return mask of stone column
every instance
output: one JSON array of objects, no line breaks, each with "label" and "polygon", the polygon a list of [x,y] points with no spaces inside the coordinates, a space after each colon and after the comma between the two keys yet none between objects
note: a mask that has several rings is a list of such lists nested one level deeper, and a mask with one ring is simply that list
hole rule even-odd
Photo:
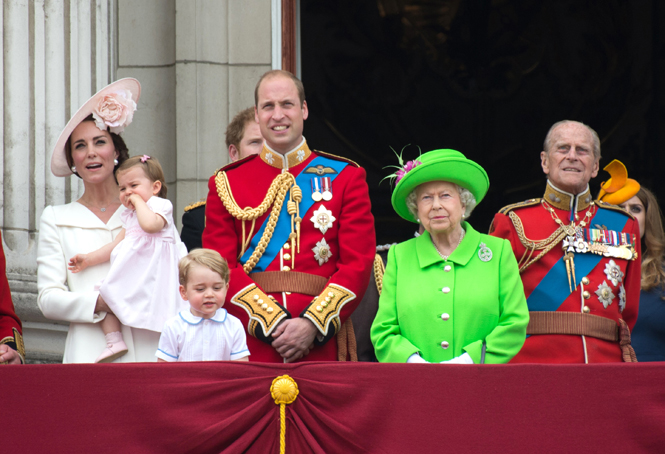
[{"label": "stone column", "polygon": [[2,221],[3,244],[7,260],[7,272],[16,309],[23,322],[25,340],[28,358],[34,360],[60,360],[63,350],[66,324],[44,319],[36,304],[36,272],[37,234],[41,213],[46,205],[66,203],[78,197],[82,187],[76,177],[56,178],[50,173],[50,159],[52,148],[67,120],[95,91],[111,81],[112,54],[111,24],[115,0],[4,0],[0,10],[2,29],[2,61],[0,65],[0,75],[3,85],[1,98],[3,126],[0,131],[4,147],[2,165],[3,183],[2,194],[3,212]]},{"label": "stone column", "polygon": [[178,192],[176,202],[177,222],[180,228],[180,218],[185,206],[208,196],[207,181],[216,169],[229,162],[225,142],[225,132],[227,124],[237,112],[253,105],[254,87],[260,75],[271,68],[271,0],[176,0],[176,119],[178,156],[177,161],[177,184]]}]

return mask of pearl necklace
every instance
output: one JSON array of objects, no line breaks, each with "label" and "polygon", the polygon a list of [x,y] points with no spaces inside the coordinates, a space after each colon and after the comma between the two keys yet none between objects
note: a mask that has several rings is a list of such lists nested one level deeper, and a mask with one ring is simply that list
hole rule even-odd
[{"label": "pearl necklace", "polygon": [[440,252],[438,248],[432,238],[432,243],[433,243],[437,252],[444,261],[447,261],[449,257],[457,248],[461,243],[465,235],[465,230],[462,229],[462,233],[461,234],[458,242],[449,255],[444,255]]}]

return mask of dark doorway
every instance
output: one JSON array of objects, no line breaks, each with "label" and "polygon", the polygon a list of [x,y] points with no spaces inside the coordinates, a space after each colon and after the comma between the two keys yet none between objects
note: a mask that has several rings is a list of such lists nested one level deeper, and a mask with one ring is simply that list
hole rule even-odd
[{"label": "dark doorway", "polygon": [[[659,0],[632,2],[617,0],[492,0],[340,0],[329,2],[302,0],[300,12],[302,72],[310,113],[304,132],[311,147],[354,159],[367,170],[379,244],[410,239],[416,227],[397,217],[390,204],[391,184],[379,181],[391,171],[383,167],[397,163],[391,147],[399,152],[405,145],[404,157],[414,159],[419,153],[438,148],[455,148],[487,169],[491,183],[489,194],[473,213],[470,221],[478,231],[486,232],[494,213],[506,204],[542,195],[545,181],[538,157],[548,127],[558,120],[570,119],[584,122],[597,130],[602,142],[601,169],[615,157],[625,162],[631,176],[665,200],[665,187],[659,184],[664,166],[661,147],[665,102],[662,85],[665,69],[665,51],[659,27],[665,24],[665,4]],[[594,195],[607,176],[603,170],[591,183]]]}]

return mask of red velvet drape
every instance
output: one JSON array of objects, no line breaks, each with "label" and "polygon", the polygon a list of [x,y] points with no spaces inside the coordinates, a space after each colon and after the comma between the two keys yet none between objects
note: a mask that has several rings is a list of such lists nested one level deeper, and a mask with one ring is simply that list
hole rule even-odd
[{"label": "red velvet drape", "polygon": [[279,409],[269,394],[273,378],[286,373],[296,380],[300,393],[295,402],[287,407],[287,453],[401,453],[480,452],[486,453],[567,452],[665,452],[665,363],[589,365],[512,365],[492,366],[312,363],[295,365],[209,362],[199,363],[0,366],[1,400],[4,416],[0,431],[0,450],[5,453],[279,453]]}]

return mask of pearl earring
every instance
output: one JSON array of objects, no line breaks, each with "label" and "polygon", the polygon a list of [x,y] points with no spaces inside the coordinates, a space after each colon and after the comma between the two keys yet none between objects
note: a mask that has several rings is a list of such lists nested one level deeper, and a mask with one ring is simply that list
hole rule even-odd
[{"label": "pearl earring", "polygon": [[114,159],[114,166],[117,166],[119,163],[120,162],[116,159]]},{"label": "pearl earring", "polygon": [[76,173],[76,168],[77,167],[73,166],[71,168],[72,173]]},{"label": "pearl earring", "polygon": [[421,222],[419,218],[417,219],[417,223],[420,223]]}]

